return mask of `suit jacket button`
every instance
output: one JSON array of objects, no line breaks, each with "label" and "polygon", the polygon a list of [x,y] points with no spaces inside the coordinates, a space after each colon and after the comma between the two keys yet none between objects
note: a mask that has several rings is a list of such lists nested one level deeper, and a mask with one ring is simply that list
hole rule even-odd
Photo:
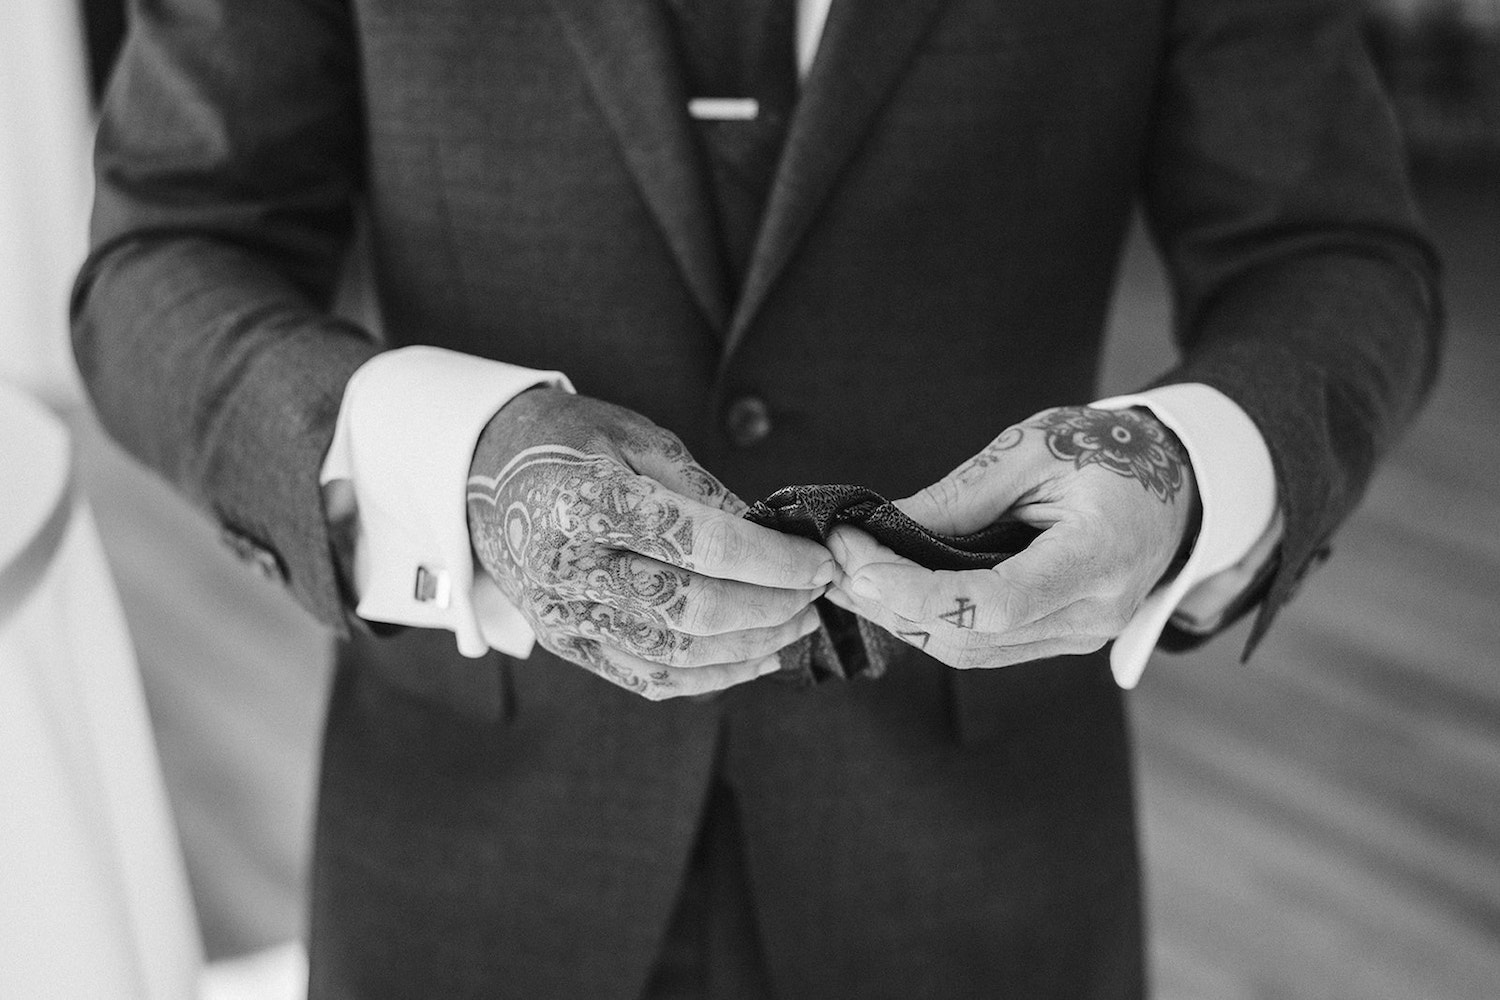
[{"label": "suit jacket button", "polygon": [[241,561],[249,565],[263,578],[270,582],[285,584],[287,575],[280,559],[275,552],[232,528],[224,527],[221,531],[221,539],[235,554]]},{"label": "suit jacket button", "polygon": [[724,430],[733,444],[741,448],[748,448],[761,442],[769,436],[773,427],[768,406],[763,399],[754,395],[745,395],[736,398],[729,403],[724,413]]},{"label": "suit jacket button", "polygon": [[271,583],[282,584],[286,583],[286,577],[279,558],[269,550],[261,549],[252,556],[251,563],[262,578]]}]

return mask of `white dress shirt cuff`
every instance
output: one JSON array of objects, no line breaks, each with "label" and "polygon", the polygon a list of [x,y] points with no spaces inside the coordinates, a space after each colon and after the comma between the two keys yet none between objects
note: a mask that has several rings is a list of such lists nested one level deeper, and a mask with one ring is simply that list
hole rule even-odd
[{"label": "white dress shirt cuff", "polygon": [[1177,576],[1150,594],[1114,642],[1110,663],[1117,683],[1124,688],[1134,688],[1169,618],[1195,587],[1229,570],[1245,571],[1245,562],[1268,557],[1271,546],[1264,544],[1268,535],[1278,529],[1275,474],[1268,449],[1257,427],[1240,406],[1215,389],[1195,382],[1160,387],[1136,394],[1114,397],[1092,404],[1105,410],[1144,406],[1176,434],[1189,455],[1203,511],[1198,536],[1189,557]]},{"label": "white dress shirt cuff", "polygon": [[381,353],[358,368],[344,392],[333,441],[320,473],[331,522],[350,516],[356,517],[353,577],[357,614],[365,620],[454,631],[461,653],[474,658],[494,648],[518,657],[529,655],[535,638],[527,624],[475,561],[468,535],[466,502],[468,470],[480,434],[492,416],[521,391],[543,384],[574,391],[562,373],[529,369],[433,347],[412,346]]}]

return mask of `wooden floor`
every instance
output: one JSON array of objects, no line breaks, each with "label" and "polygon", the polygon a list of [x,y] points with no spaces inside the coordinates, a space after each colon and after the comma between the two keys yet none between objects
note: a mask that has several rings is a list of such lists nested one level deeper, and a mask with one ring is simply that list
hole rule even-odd
[{"label": "wooden floor", "polygon": [[[1335,557],[1313,576],[1249,665],[1237,663],[1244,629],[1193,655],[1155,658],[1133,700],[1147,861],[1155,995],[1160,1000],[1311,998],[1442,1000],[1500,998],[1500,178],[1487,184],[1428,183],[1423,199],[1449,262],[1450,341],[1444,376],[1431,403],[1380,474],[1361,510],[1335,538]],[[1128,386],[1161,364],[1155,333],[1164,317],[1151,261],[1138,253],[1130,258],[1119,301],[1109,388]]]}]

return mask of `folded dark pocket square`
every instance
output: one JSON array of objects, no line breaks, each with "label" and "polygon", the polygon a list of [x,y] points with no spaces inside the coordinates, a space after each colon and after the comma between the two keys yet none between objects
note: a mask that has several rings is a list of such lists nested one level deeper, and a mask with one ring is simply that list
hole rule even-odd
[{"label": "folded dark pocket square", "polygon": [[[930,531],[911,519],[886,499],[868,488],[850,485],[786,486],[752,505],[744,517],[763,526],[825,543],[836,526],[844,523],[863,530],[897,554],[927,568],[937,570],[987,569],[1023,550],[1039,533],[1039,529],[1006,516],[976,533],[954,536]],[[806,684],[837,678],[878,677],[893,654],[906,648],[904,643],[862,618],[821,599],[816,604],[825,627],[782,653],[783,670],[773,676]]]}]

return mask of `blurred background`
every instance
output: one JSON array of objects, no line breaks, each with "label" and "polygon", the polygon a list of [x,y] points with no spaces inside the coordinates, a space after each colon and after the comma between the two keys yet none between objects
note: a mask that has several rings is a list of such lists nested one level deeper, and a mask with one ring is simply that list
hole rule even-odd
[{"label": "blurred background", "polygon": [[[1366,0],[1369,39],[1405,130],[1420,197],[1446,261],[1450,338],[1445,372],[1427,409],[1378,476],[1363,507],[1336,538],[1335,551],[1248,665],[1239,662],[1243,628],[1192,655],[1156,658],[1132,701],[1139,760],[1155,991],[1160,1000],[1304,997],[1460,999],[1500,997],[1500,57],[1500,0]],[[126,24],[119,0],[26,0],[0,8],[0,378],[40,399],[72,432],[76,483],[93,511],[132,641],[205,955],[222,972],[215,996],[294,997],[319,730],[329,674],[327,641],[285,597],[249,572],[221,546],[213,526],[103,438],[86,411],[66,346],[65,298],[84,246],[92,105]],[[1137,232],[1121,269],[1102,392],[1130,390],[1170,363],[1169,304],[1155,258]]]}]

